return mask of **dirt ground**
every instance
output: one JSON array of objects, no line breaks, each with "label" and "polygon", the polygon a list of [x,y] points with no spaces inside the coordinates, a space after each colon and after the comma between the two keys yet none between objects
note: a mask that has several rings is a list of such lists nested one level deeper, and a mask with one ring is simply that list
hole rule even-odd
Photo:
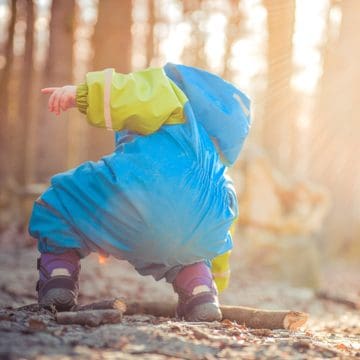
[{"label": "dirt ground", "polygon": [[[233,260],[231,286],[220,296],[223,304],[243,305],[268,309],[291,309],[310,313],[310,318],[305,327],[298,331],[250,329],[234,322],[227,321],[210,323],[188,323],[172,319],[143,315],[125,316],[121,323],[103,325],[96,327],[85,327],[77,325],[59,325],[51,312],[45,310],[19,309],[19,307],[36,302],[35,284],[37,277],[36,264],[37,250],[32,246],[24,247],[23,238],[7,243],[1,243],[0,264],[0,359],[188,359],[285,359],[360,358],[360,311],[333,301],[319,299],[314,291],[304,288],[296,288],[280,282],[270,281],[261,270],[255,267],[244,269],[235,253]],[[139,276],[126,262],[108,259],[105,264],[100,264],[96,255],[87,258],[82,263],[80,303],[84,303],[121,296],[126,299],[166,301],[175,299],[171,286],[161,281],[156,283],[152,278]],[[330,293],[337,294],[360,301],[360,267],[337,263],[328,265],[323,272],[323,288]]]}]

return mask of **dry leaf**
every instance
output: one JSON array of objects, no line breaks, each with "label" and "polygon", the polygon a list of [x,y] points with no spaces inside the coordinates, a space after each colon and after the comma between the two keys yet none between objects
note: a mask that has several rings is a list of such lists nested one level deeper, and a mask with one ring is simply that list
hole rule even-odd
[{"label": "dry leaf", "polygon": [[350,351],[350,350],[345,344],[341,343],[340,343],[335,346],[335,347],[340,350],[345,351]]},{"label": "dry leaf", "polygon": [[47,328],[46,324],[41,320],[37,318],[30,318],[28,321],[28,325],[30,329],[39,331],[44,330]]},{"label": "dry leaf", "polygon": [[221,324],[225,327],[230,328],[234,327],[234,325],[232,321],[228,319],[225,319],[221,321]]}]

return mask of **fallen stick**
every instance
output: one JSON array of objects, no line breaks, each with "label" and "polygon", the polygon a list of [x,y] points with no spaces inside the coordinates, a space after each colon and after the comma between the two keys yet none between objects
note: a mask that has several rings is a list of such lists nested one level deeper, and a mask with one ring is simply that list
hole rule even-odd
[{"label": "fallen stick", "polygon": [[[126,305],[124,301],[120,298],[115,298],[108,300],[104,300],[83,305],[77,305],[70,309],[72,311],[98,310],[106,310],[113,309],[118,310],[124,313],[126,309]],[[37,303],[34,303],[15,308],[15,310],[23,310],[35,312],[39,311],[45,307]]]},{"label": "fallen stick", "polygon": [[78,305],[73,309],[71,310],[76,311],[96,310],[100,310],[113,309],[121,311],[123,314],[126,310],[126,305],[125,303],[122,299],[118,298],[114,298],[116,299],[104,300],[84,305]]},{"label": "fallen stick", "polygon": [[140,302],[134,301],[127,301],[126,306],[127,308],[124,314],[127,315],[146,314],[155,316],[160,317],[176,317],[176,306],[174,303],[166,302],[150,302],[144,301]]},{"label": "fallen stick", "polygon": [[316,296],[320,299],[330,301],[347,306],[348,307],[355,310],[360,310],[360,300],[355,300],[332,294],[329,293],[324,291],[317,291]]},{"label": "fallen stick", "polygon": [[279,329],[296,330],[305,324],[308,319],[308,314],[302,312],[283,310],[265,310],[247,307],[237,306],[221,306],[221,309],[224,319],[235,321],[250,328],[257,329]]},{"label": "fallen stick", "polygon": [[[295,330],[304,325],[308,318],[308,314],[302,312],[283,310],[267,310],[238,306],[228,306],[222,305],[220,307],[223,315],[223,319],[227,319],[254,329],[280,329]],[[127,309],[124,314],[126,315],[143,314],[147,314],[157,316],[170,317],[174,317],[176,305],[172,303],[150,302],[126,302]]]},{"label": "fallen stick", "polygon": [[61,312],[56,313],[56,319],[59,324],[75,324],[94,327],[104,324],[112,324],[121,322],[122,318],[122,312],[118,310],[113,309],[103,310],[85,310],[81,311]]}]

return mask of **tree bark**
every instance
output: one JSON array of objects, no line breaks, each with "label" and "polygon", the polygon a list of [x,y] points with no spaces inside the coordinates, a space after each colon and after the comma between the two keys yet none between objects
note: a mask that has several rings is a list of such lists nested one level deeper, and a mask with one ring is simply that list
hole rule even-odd
[{"label": "tree bark", "polygon": [[9,96],[9,86],[12,68],[13,66],[13,45],[17,12],[16,4],[16,0],[11,0],[11,17],[8,26],[8,30],[7,39],[5,47],[5,55],[6,63],[0,74],[0,118],[1,122],[0,141],[0,165],[1,169],[0,174],[0,190],[2,190],[9,177],[10,168],[9,163],[10,154],[9,151],[10,145],[9,141],[10,133],[10,127],[8,113],[10,97]]},{"label": "tree bark", "polygon": [[323,76],[320,83],[317,105],[315,112],[311,143],[311,173],[314,179],[328,187],[332,196],[333,207],[326,224],[324,237],[328,246],[330,242],[334,253],[341,249],[351,254],[351,247],[356,248],[356,243],[360,234],[359,222],[360,200],[360,171],[357,162],[358,140],[360,129],[357,105],[360,101],[360,72],[358,61],[360,54],[360,43],[355,35],[360,31],[360,2],[353,0],[338,3],[342,13],[342,19],[338,38],[327,46],[324,56],[324,65]]},{"label": "tree bark", "polygon": [[184,63],[191,66],[196,66],[198,67],[207,68],[207,61],[205,51],[206,33],[200,25],[199,23],[204,23],[205,19],[205,15],[204,11],[202,7],[205,1],[203,0],[195,0],[193,1],[183,2],[183,15],[184,19],[191,27],[191,32],[189,37],[188,42],[185,46],[181,57]]},{"label": "tree bark", "polygon": [[24,3],[24,11],[26,15],[25,47],[22,65],[21,76],[21,81],[19,91],[18,118],[19,125],[18,126],[16,144],[16,170],[15,174],[18,184],[22,187],[24,187],[26,183],[26,179],[29,172],[28,166],[30,162],[28,158],[32,155],[28,152],[29,130],[32,126],[33,119],[31,115],[32,115],[33,70],[34,27],[34,4],[32,0],[26,0]]},{"label": "tree bark", "polygon": [[264,114],[261,126],[263,145],[277,168],[284,172],[291,170],[293,163],[292,156],[294,152],[296,138],[293,137],[294,127],[296,126],[294,114],[294,95],[290,84],[291,76],[293,72],[292,55],[292,39],[294,30],[295,16],[295,0],[282,0],[276,1],[264,0],[264,4],[266,8],[268,17],[267,21],[268,35],[267,64],[268,62],[267,91],[264,109]]},{"label": "tree bark", "polygon": [[[44,86],[61,86],[73,83],[72,82],[73,52],[73,27],[75,11],[75,0],[68,0],[64,1],[52,1],[50,26],[49,47],[43,82]],[[66,170],[67,158],[67,141],[68,113],[64,113],[58,118],[47,110],[47,105],[48,97],[43,95],[40,110],[40,121],[37,127],[37,133],[38,135],[36,181],[41,182],[47,181],[51,176],[58,172]]]},{"label": "tree bark", "polygon": [[148,0],[148,28],[147,32],[146,51],[146,66],[149,68],[154,57],[154,29],[156,21],[155,11],[156,13],[155,4],[155,0]]},{"label": "tree bark", "polygon": [[232,50],[234,43],[238,38],[239,34],[242,30],[242,26],[241,21],[242,23],[243,16],[239,9],[239,4],[240,4],[239,0],[230,0],[229,2],[230,10],[230,14],[228,14],[228,21],[226,31],[225,48],[224,55],[224,59],[223,63],[224,65],[222,73],[222,77],[228,81],[232,80],[232,70],[230,65],[230,61],[232,58]]},{"label": "tree bark", "polygon": [[[132,37],[131,31],[132,19],[132,0],[107,0],[105,1],[100,1],[98,7],[98,20],[95,27],[95,31],[93,39],[95,53],[93,63],[93,70],[101,70],[105,68],[115,68],[116,71],[126,73],[131,71],[131,59]],[[114,133],[101,129],[89,126],[87,131],[88,135],[88,157],[93,160],[97,160],[102,156],[113,151],[114,147]]]}]

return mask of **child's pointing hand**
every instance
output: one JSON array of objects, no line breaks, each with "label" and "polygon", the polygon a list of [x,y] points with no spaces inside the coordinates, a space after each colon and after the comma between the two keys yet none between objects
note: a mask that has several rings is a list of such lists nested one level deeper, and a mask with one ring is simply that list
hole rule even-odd
[{"label": "child's pointing hand", "polygon": [[40,89],[43,94],[51,94],[48,102],[48,107],[49,111],[59,115],[61,111],[65,111],[72,107],[76,107],[76,86],[70,85],[60,87],[52,87]]}]

